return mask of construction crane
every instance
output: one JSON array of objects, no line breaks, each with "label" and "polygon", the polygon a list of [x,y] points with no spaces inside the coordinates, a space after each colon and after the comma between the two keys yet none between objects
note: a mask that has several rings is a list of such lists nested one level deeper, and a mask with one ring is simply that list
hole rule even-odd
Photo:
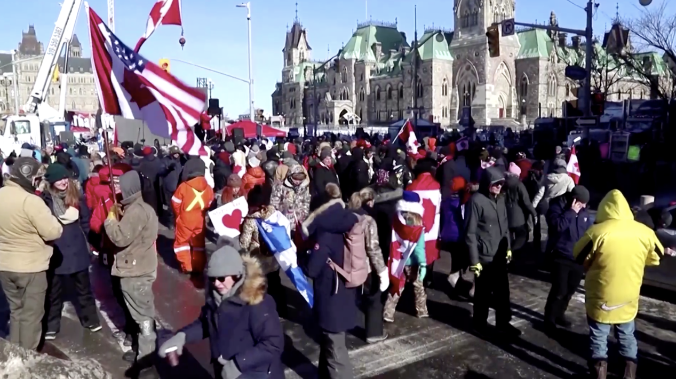
[{"label": "construction crane", "polygon": [[[67,92],[68,60],[68,51],[78,16],[83,0],[64,0],[49,42],[45,48],[44,54],[33,87],[20,115],[7,117],[6,123],[10,128],[4,128],[4,132],[0,137],[0,148],[4,151],[9,152],[13,150],[18,151],[22,143],[28,143],[39,146],[44,146],[52,133],[50,122],[64,122],[65,96]],[[64,66],[61,71],[60,79],[61,89],[59,110],[57,111],[50,107],[45,101],[49,93],[49,87],[52,81],[54,71],[57,67],[59,56],[64,52]]]}]

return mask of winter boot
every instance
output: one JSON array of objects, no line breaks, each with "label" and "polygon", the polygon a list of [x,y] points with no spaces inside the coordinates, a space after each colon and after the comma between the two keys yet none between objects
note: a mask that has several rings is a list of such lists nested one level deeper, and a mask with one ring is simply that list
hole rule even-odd
[{"label": "winter boot", "polygon": [[623,378],[626,379],[636,379],[637,364],[636,362],[631,360],[627,360],[625,364],[625,369]]},{"label": "winter boot", "polygon": [[596,379],[606,379],[608,370],[607,363],[605,360],[600,360],[590,364],[590,366],[591,376],[589,377]]}]

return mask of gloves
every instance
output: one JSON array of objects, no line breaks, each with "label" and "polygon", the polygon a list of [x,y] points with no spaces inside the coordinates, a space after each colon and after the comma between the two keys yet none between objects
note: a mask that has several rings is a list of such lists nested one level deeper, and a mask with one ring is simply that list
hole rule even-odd
[{"label": "gloves", "polygon": [[234,360],[226,360],[221,356],[218,357],[218,362],[223,365],[221,375],[223,379],[234,379],[239,378],[242,374],[238,368]]},{"label": "gloves", "polygon": [[379,288],[381,292],[385,292],[388,288],[390,283],[389,278],[389,273],[387,269],[385,269],[380,273],[378,275],[380,282],[380,286]]},{"label": "gloves", "polygon": [[512,252],[511,250],[507,250],[506,258],[506,262],[509,264],[512,260]]},{"label": "gloves", "polygon": [[158,355],[162,358],[166,358],[166,350],[175,346],[177,349],[176,351],[179,356],[182,355],[183,349],[186,342],[186,336],[184,332],[179,332],[166,341],[159,347],[158,351]]},{"label": "gloves", "polygon": [[475,273],[476,277],[479,277],[482,270],[482,266],[481,263],[477,263],[477,264],[470,266],[469,268],[471,272]]}]

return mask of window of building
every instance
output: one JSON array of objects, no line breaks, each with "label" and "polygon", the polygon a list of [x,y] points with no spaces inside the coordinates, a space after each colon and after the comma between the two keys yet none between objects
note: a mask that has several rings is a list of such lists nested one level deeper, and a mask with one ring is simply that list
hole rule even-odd
[{"label": "window of building", "polygon": [[422,81],[420,77],[417,78],[416,89],[416,93],[418,98],[423,98],[424,92],[423,85]]},{"label": "window of building", "polygon": [[348,91],[344,86],[340,93],[340,100],[349,100],[349,93]]},{"label": "window of building", "polygon": [[400,99],[403,99],[404,97],[404,88],[403,84],[400,83],[398,89],[398,95]]},{"label": "window of building", "polygon": [[365,91],[363,87],[361,87],[359,93],[359,101],[364,101],[365,99]]},{"label": "window of building", "polygon": [[347,83],[347,68],[343,68],[341,76],[341,79],[342,83]]},{"label": "window of building", "polygon": [[389,84],[387,87],[387,98],[388,100],[392,100],[393,98],[393,90],[391,86]]},{"label": "window of building", "polygon": [[378,85],[375,89],[375,93],[376,101],[380,101],[380,88]]},{"label": "window of building", "polygon": [[448,96],[448,84],[447,79],[444,78],[442,82],[442,96]]},{"label": "window of building", "polygon": [[570,85],[567,83],[566,82],[565,89],[565,96],[568,97],[570,96]]}]

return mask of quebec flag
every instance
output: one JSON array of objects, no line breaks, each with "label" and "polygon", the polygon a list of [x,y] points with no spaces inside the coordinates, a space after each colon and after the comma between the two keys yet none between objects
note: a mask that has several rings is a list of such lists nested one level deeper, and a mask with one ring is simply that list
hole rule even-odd
[{"label": "quebec flag", "polygon": [[274,255],[283,270],[300,293],[312,308],[313,305],[313,290],[304,274],[297,263],[296,247],[292,241],[290,234],[290,223],[288,219],[277,210],[265,220],[257,219],[257,224],[260,238],[264,240],[270,250]]}]

